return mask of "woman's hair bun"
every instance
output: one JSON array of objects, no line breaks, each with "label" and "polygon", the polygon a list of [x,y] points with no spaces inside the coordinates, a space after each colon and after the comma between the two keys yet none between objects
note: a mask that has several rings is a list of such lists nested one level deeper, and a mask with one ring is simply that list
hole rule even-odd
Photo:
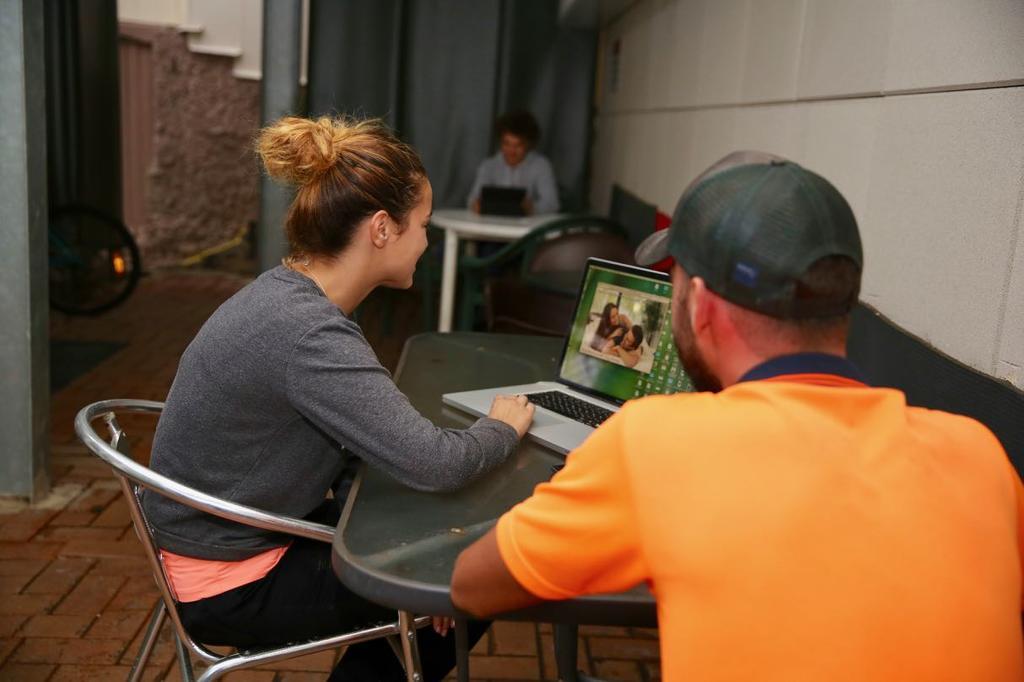
[{"label": "woman's hair bun", "polygon": [[261,130],[256,143],[257,151],[269,175],[277,180],[297,185],[303,185],[321,176],[336,164],[344,148],[344,141],[351,135],[353,126],[345,119],[325,117],[310,119],[290,116],[282,118]]}]

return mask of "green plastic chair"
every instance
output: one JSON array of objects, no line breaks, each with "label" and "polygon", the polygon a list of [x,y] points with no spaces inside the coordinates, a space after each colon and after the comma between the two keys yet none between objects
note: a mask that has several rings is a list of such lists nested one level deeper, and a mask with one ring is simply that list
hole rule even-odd
[{"label": "green plastic chair", "polygon": [[504,270],[503,275],[515,277],[525,285],[527,292],[545,293],[563,297],[575,298],[587,258],[593,256],[631,262],[632,251],[629,247],[627,230],[619,223],[603,216],[578,215],[558,218],[537,227],[519,239],[506,245],[496,252],[485,257],[464,256],[459,260],[460,300],[457,327],[460,331],[472,329],[477,308],[485,302],[485,282],[489,276]]}]

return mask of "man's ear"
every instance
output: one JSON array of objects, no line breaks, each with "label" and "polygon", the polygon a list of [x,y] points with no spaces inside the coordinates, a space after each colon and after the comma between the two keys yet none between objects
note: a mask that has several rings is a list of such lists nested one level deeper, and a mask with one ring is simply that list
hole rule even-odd
[{"label": "man's ear", "polygon": [[391,222],[391,218],[387,211],[382,210],[378,210],[367,221],[371,242],[378,248],[383,248],[387,243],[390,233],[389,226]]},{"label": "man's ear", "polygon": [[709,326],[714,313],[713,309],[717,302],[701,277],[691,277],[687,300],[687,311],[690,316],[691,325],[694,333],[698,335],[707,332]]},{"label": "man's ear", "polygon": [[676,307],[685,302],[690,282],[689,277],[678,263],[674,261],[670,272],[672,288],[672,300]]}]

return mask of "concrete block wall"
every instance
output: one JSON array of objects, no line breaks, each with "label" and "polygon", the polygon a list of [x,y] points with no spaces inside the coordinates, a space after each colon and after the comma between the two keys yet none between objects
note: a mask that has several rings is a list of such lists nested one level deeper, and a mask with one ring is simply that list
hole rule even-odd
[{"label": "concrete block wall", "polygon": [[[118,0],[118,21],[148,25],[173,26],[187,35],[189,49],[196,53],[234,58],[233,73],[238,78],[260,80],[262,76],[262,44],[263,0]],[[303,0],[303,9],[301,83],[306,84],[309,7],[309,0]]]},{"label": "concrete block wall", "polygon": [[754,148],[785,155],[830,179],[848,198],[860,222],[867,255],[862,298],[926,341],[973,367],[1024,386],[1024,0],[641,0],[603,30],[591,197],[595,209],[607,208],[612,184],[618,183],[670,213],[684,184],[716,159],[735,149]]}]

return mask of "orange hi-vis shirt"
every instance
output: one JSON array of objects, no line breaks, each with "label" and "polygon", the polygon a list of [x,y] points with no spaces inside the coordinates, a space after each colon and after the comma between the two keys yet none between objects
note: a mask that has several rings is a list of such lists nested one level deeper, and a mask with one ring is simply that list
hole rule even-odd
[{"label": "orange hi-vis shirt", "polygon": [[[530,592],[547,600],[623,590],[646,580],[657,598],[663,676],[668,681],[756,680],[761,681],[1018,681],[1024,679],[1022,636],[1022,486],[998,441],[984,426],[966,417],[907,406],[901,391],[869,387],[852,378],[857,370],[840,358],[809,353],[772,360],[722,392],[649,397],[629,402],[568,457],[564,469],[500,519],[496,533],[501,557],[516,580]],[[802,365],[815,368],[813,373],[796,373]]]}]

